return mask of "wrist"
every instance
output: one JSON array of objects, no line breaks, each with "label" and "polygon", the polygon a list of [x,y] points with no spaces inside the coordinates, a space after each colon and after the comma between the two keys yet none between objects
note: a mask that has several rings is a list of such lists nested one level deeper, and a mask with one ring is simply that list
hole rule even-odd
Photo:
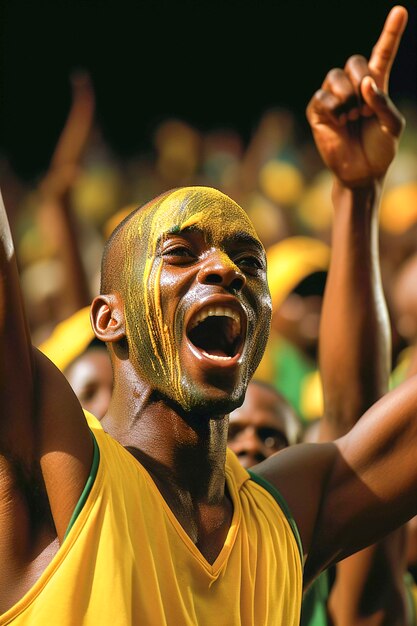
[{"label": "wrist", "polygon": [[378,212],[379,203],[383,187],[383,180],[377,179],[373,179],[365,184],[358,186],[349,186],[339,179],[335,178],[333,183],[332,192],[332,199],[334,208],[336,212],[343,210],[350,210],[365,215],[373,214]]}]

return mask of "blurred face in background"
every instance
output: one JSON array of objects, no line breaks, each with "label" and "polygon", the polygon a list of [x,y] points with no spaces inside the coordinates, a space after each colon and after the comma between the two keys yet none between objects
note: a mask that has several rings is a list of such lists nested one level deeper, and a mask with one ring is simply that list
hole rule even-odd
[{"label": "blurred face in background", "polygon": [[83,354],[70,364],[64,373],[67,379],[78,398],[83,408],[87,410],[100,420],[103,418],[107,411],[111,399],[113,379],[111,364],[107,349],[104,347],[90,347]]},{"label": "blurred face in background", "polygon": [[287,401],[270,385],[257,381],[251,381],[248,386],[243,405],[230,413],[229,420],[228,445],[237,456],[243,467],[248,468],[264,460],[276,452],[300,441],[301,431],[301,425],[294,411]]}]

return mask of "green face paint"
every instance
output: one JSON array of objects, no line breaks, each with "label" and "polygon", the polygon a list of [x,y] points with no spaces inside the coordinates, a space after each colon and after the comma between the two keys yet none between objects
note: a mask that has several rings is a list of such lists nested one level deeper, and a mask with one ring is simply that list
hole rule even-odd
[{"label": "green face paint", "polygon": [[[173,191],[158,198],[141,209],[125,226],[122,237],[122,246],[129,252],[125,259],[122,280],[125,302],[125,314],[130,357],[137,368],[151,385],[169,396],[187,410],[193,406],[196,390],[191,377],[180,360],[179,344],[184,332],[184,318],[175,311],[167,319],[165,311],[169,297],[164,286],[170,276],[160,252],[164,241],[171,235],[195,228],[202,233],[209,249],[219,249],[223,263],[234,267],[233,262],[221,248],[223,241],[237,232],[243,232],[258,241],[257,235],[245,212],[229,198],[217,190],[203,187],[190,187]],[[269,327],[270,301],[265,279],[264,283],[259,280],[256,288],[259,293],[253,293],[257,319],[249,320],[252,335],[250,339],[256,342],[254,361],[259,362],[258,352],[263,352]],[[255,368],[252,362],[244,368],[243,384],[246,385]],[[175,290],[175,277],[171,281],[171,289]],[[165,278],[161,283],[161,272]]]}]

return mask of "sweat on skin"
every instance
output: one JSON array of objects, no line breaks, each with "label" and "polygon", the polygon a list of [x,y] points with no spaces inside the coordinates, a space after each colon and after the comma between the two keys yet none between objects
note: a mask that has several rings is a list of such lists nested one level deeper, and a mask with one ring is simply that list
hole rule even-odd
[{"label": "sweat on skin", "polygon": [[[239,237],[254,241],[265,256],[262,245],[252,225],[243,209],[227,196],[215,189],[199,186],[174,190],[160,196],[126,218],[115,231],[112,238],[120,238],[120,245],[111,247],[125,250],[123,259],[118,259],[110,271],[103,271],[103,275],[111,275],[110,282],[102,285],[102,293],[107,292],[117,284],[124,296],[128,344],[134,359],[149,382],[158,389],[170,388],[170,393],[184,410],[190,410],[195,400],[195,388],[182,367],[179,346],[184,333],[184,312],[181,306],[176,309],[172,325],[164,319],[163,300],[160,289],[169,289],[169,282],[173,280],[169,272],[164,273],[164,256],[172,240],[188,232],[202,232],[208,249],[218,249],[223,264],[235,267],[234,260],[229,256],[228,243]],[[259,311],[242,303],[247,315],[247,340],[240,356],[241,384],[243,391],[256,368],[264,350],[269,330],[271,304],[266,278],[265,266],[265,280],[254,280],[258,301],[262,309],[262,321],[256,315]],[[250,359],[244,357],[247,344],[255,347]],[[108,269],[115,258],[111,254],[111,261],[104,259],[104,263]]]}]

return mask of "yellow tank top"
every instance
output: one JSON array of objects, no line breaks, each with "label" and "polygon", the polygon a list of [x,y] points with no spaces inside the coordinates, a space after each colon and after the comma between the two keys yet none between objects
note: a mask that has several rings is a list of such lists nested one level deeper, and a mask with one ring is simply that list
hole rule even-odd
[{"label": "yellow tank top", "polygon": [[98,420],[88,414],[87,418],[98,445],[100,456],[96,477],[86,500],[59,550],[36,583],[23,598],[0,617],[0,624],[40,626],[214,626],[296,626],[299,622],[302,591],[302,564],[298,545],[291,525],[275,499],[264,487],[252,480],[231,451],[227,451],[226,478],[234,509],[233,518],[224,546],[213,564],[208,563],[179,524],[144,467],[127,451],[103,430]]}]

